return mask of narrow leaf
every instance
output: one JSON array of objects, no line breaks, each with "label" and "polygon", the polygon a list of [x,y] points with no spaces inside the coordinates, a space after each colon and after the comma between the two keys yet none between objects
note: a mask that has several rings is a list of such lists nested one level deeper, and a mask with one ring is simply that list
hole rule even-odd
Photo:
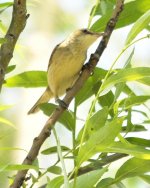
[{"label": "narrow leaf", "polygon": [[91,135],[87,142],[83,145],[79,151],[77,158],[77,165],[80,166],[83,162],[87,160],[99,151],[100,151],[105,148],[112,144],[115,138],[118,134],[120,132],[122,123],[124,119],[125,118],[118,118],[108,123],[97,131]]},{"label": "narrow leaf", "polygon": [[12,105],[0,105],[0,111],[6,110],[12,107]]},{"label": "narrow leaf", "polygon": [[[99,170],[95,170],[87,173],[78,177],[77,179],[76,188],[82,188],[84,187],[89,188],[93,188],[94,186],[105,172],[107,171],[108,167],[106,167],[104,168]],[[74,182],[73,180],[70,184],[70,188],[73,188],[73,184]]]},{"label": "narrow leaf", "polygon": [[[105,107],[101,110],[100,110],[93,114],[87,123],[87,130],[85,134],[85,140],[87,140],[91,135],[92,134],[105,125],[105,123],[107,119],[109,109],[106,107]],[[83,127],[79,133],[77,138],[77,142],[80,142],[80,140],[82,136],[84,127]]]},{"label": "narrow leaf", "polygon": [[[51,147],[42,151],[41,153],[44,155],[48,155],[52,154],[57,153],[57,146],[52,146],[54,147]],[[61,151],[63,152],[70,151],[70,148],[69,148],[65,146],[61,146]]]},{"label": "narrow leaf", "polygon": [[5,86],[10,87],[24,87],[28,88],[37,87],[46,87],[47,85],[47,73],[44,71],[27,71],[29,72],[24,72],[20,74],[14,76],[7,79],[6,80]]},{"label": "narrow leaf", "polygon": [[46,187],[47,188],[60,188],[64,181],[64,177],[63,176],[59,176],[55,178],[49,182],[48,183]]},{"label": "narrow leaf", "polygon": [[143,103],[150,99],[150,96],[132,96],[134,97],[129,97],[124,99],[120,101],[119,106],[119,107],[123,107],[125,109],[131,108],[132,106],[144,104]]},{"label": "narrow leaf", "polygon": [[150,184],[150,175],[140,175],[140,178],[149,184]]},{"label": "narrow leaf", "polygon": [[119,72],[111,76],[107,79],[103,85],[102,89],[104,90],[107,89],[107,90],[111,88],[114,85],[118,83],[130,81],[139,81],[140,83],[140,79],[150,77],[150,68],[148,67],[139,67],[135,68],[129,68],[118,71]]},{"label": "narrow leaf", "polygon": [[106,152],[117,153],[121,153],[128,154],[141,159],[145,159],[149,160],[150,158],[150,150],[146,149],[145,148],[145,147],[135,145],[131,144],[130,143],[126,144],[119,142],[114,142],[114,143],[106,148],[105,148],[101,151]]},{"label": "narrow leaf", "polygon": [[[139,18],[147,11],[150,9],[150,4],[149,0],[142,0],[142,2],[141,4],[141,0],[137,0],[133,1],[130,2],[126,3],[125,2],[124,10],[120,16],[116,26],[115,29],[124,27],[129,25],[133,23]],[[112,14],[113,10],[113,8],[108,10],[110,11],[106,14],[102,16],[92,25],[91,30],[99,32],[104,31],[105,27],[105,26],[110,18]],[[133,8],[134,6],[134,10],[133,12]]]},{"label": "narrow leaf", "polygon": [[128,35],[126,41],[126,45],[130,44],[133,40],[143,29],[147,27],[150,22],[150,10],[149,10],[144,14],[135,22]]},{"label": "narrow leaf", "polygon": [[134,137],[129,137],[125,139],[130,142],[132,144],[141,146],[148,147],[150,146],[150,140],[142,138]]},{"label": "narrow leaf", "polygon": [[136,158],[132,158],[130,159],[123,164],[117,172],[115,177],[116,181],[120,181],[126,178],[142,175],[142,174],[150,171],[150,160],[145,160]]},{"label": "narrow leaf", "polygon": [[15,125],[8,120],[4,118],[0,117],[0,122],[8,126],[12,127],[16,129]]},{"label": "narrow leaf", "polygon": [[3,171],[11,171],[18,170],[16,171],[21,170],[33,169],[37,171],[38,171],[38,167],[33,165],[22,165],[15,164],[11,165],[7,165],[4,167],[3,168],[2,172]]}]

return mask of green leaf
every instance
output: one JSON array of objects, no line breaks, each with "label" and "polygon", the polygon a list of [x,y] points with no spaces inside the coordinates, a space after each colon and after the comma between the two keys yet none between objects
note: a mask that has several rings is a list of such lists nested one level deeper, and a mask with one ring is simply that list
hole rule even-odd
[{"label": "green leaf", "polygon": [[140,105],[147,101],[149,98],[150,100],[150,96],[132,96],[134,97],[129,97],[124,99],[119,102],[119,107],[123,107],[124,111],[125,110],[132,107],[133,106]]},{"label": "green leaf", "polygon": [[103,90],[107,89],[107,90],[111,88],[114,85],[118,83],[129,81],[139,81],[140,83],[140,79],[148,77],[150,77],[150,68],[148,67],[139,67],[135,68],[129,68],[118,71],[119,72],[109,77],[105,82],[102,87]]},{"label": "green leaf", "polygon": [[138,158],[145,159],[150,159],[150,150],[146,149],[145,148],[145,147],[134,145],[129,143],[127,144],[119,142],[114,142],[114,143],[106,148],[105,148],[101,151],[105,152],[118,153],[122,153],[131,155]]},{"label": "green leaf", "polygon": [[56,174],[58,175],[62,173],[62,169],[58,166],[52,166],[48,168],[47,171],[51,173]]},{"label": "green leaf", "polygon": [[112,91],[109,91],[108,93],[104,95],[99,97],[98,100],[99,104],[102,106],[106,106],[110,107],[112,104],[114,100],[114,95]]},{"label": "green leaf", "polygon": [[[124,9],[120,16],[116,26],[115,29],[124,27],[129,25],[133,23],[139,18],[147,11],[150,9],[150,1],[148,0],[136,0],[125,4]],[[91,30],[99,32],[104,31],[106,25],[112,14],[113,10],[114,9],[108,9],[110,10],[106,14],[102,16],[92,25]],[[134,6],[134,11],[133,9]]]},{"label": "green leaf", "polygon": [[148,147],[150,146],[150,140],[145,139],[136,137],[129,137],[125,139],[132,144],[141,146]]},{"label": "green leaf", "polygon": [[131,29],[127,37],[126,41],[126,45],[130,44],[133,40],[143,29],[147,27],[150,22],[150,10],[149,10],[139,18],[135,23]]},{"label": "green leaf", "polygon": [[[94,188],[94,185],[98,182],[101,177],[108,169],[108,167],[105,167],[105,168],[97,170],[92,171],[78,177],[77,180],[76,184],[76,188],[85,188],[83,187],[88,188]],[[73,184],[74,182],[73,180],[70,184],[70,188],[73,188]]]},{"label": "green leaf", "polygon": [[[142,125],[134,124],[132,130],[129,131],[132,132],[136,132],[147,131],[147,129]],[[128,126],[124,126],[123,128],[122,126],[122,131],[125,132],[127,132],[128,128]]]},{"label": "green leaf", "polygon": [[150,171],[150,160],[146,160],[135,158],[131,158],[122,165],[117,172],[115,177],[115,181],[120,181],[126,178],[142,175],[143,174]]},{"label": "green leaf", "polygon": [[[91,135],[92,134],[94,133],[99,129],[104,126],[107,119],[109,109],[106,107],[105,107],[101,110],[100,110],[93,114],[87,123],[87,129],[85,135],[85,140],[87,140]],[[80,140],[82,136],[84,127],[83,127],[79,133],[77,138],[77,142],[80,142]]]},{"label": "green leaf", "polygon": [[12,107],[12,105],[0,105],[0,111],[3,111],[8,109]]},{"label": "green leaf", "polygon": [[150,184],[150,175],[140,175],[140,178],[149,184]]},{"label": "green leaf", "polygon": [[[58,122],[59,122],[64,125],[67,129],[71,131],[72,130],[74,130],[74,118],[73,111],[72,113],[69,109],[69,111],[64,111],[64,112],[60,118],[59,118]],[[40,105],[40,109],[42,110],[45,115],[50,116],[50,115],[54,110],[54,108],[55,110],[57,106],[53,104],[49,103],[44,103]]]},{"label": "green leaf", "polygon": [[10,73],[12,71],[16,68],[16,65],[11,65],[7,67],[6,73]]},{"label": "green leaf", "polygon": [[12,127],[16,129],[15,125],[8,120],[4,118],[0,117],[0,122],[8,126]]},{"label": "green leaf", "polygon": [[0,3],[0,9],[3,8],[5,8],[9,6],[12,6],[14,4],[11,2],[7,2],[5,3]]},{"label": "green leaf", "polygon": [[82,146],[81,147],[78,154],[77,159],[77,165],[80,166],[83,162],[87,160],[99,151],[99,152],[105,148],[112,144],[115,138],[118,134],[120,132],[122,123],[124,119],[123,117],[121,118],[117,118],[113,120],[112,121],[107,123],[106,125],[102,127],[97,131],[91,135],[87,142]]},{"label": "green leaf", "polygon": [[48,183],[46,187],[47,188],[60,188],[64,181],[64,177],[62,176],[60,176],[55,178],[49,182]]},{"label": "green leaf", "polygon": [[150,86],[150,77],[146,77],[144,78],[139,80],[139,82],[144,84]]},{"label": "green leaf", "polygon": [[11,171],[18,170],[16,171],[21,170],[33,169],[37,171],[38,171],[39,168],[37,166],[31,165],[22,165],[16,164],[10,165],[11,164],[4,166],[0,167],[0,171]]},{"label": "green leaf", "polygon": [[0,150],[5,151],[18,150],[24,151],[27,152],[27,151],[21,148],[8,147],[0,147]]},{"label": "green leaf", "polygon": [[[57,146],[53,146],[55,147],[51,147],[42,151],[41,153],[44,155],[48,155],[52,154],[57,153]],[[70,148],[69,148],[65,146],[61,146],[61,151],[63,152],[70,151]]]},{"label": "green leaf", "polygon": [[0,13],[1,14],[8,8],[14,4],[12,2],[8,2],[6,3],[1,3],[0,6],[0,10],[1,8]]},{"label": "green leaf", "polygon": [[108,188],[109,185],[113,184],[114,179],[112,178],[104,178],[106,179],[102,179],[97,185],[96,188]]},{"label": "green leaf", "polygon": [[27,71],[29,72],[24,72],[20,74],[14,76],[7,79],[6,80],[5,86],[8,87],[24,87],[28,88],[37,87],[46,87],[47,85],[47,73],[44,71]]},{"label": "green leaf", "polygon": [[78,93],[75,98],[75,101],[77,106],[79,105],[97,92],[101,84],[101,81],[105,76],[107,72],[106,70],[99,68],[96,67],[94,70],[94,72],[92,76],[88,79],[84,85],[84,86]]}]

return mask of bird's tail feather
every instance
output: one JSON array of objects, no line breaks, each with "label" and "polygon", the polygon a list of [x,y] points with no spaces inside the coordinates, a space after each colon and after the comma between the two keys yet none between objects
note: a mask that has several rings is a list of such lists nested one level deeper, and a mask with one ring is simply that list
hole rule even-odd
[{"label": "bird's tail feather", "polygon": [[42,95],[34,105],[29,111],[28,114],[30,114],[38,112],[40,110],[38,106],[40,104],[48,102],[50,99],[51,98],[53,98],[53,94],[49,88],[48,86]]}]

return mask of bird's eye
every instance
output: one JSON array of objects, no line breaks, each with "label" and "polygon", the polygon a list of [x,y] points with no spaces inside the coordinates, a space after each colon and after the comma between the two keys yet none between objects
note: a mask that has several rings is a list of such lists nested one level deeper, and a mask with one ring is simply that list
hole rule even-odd
[{"label": "bird's eye", "polygon": [[83,29],[82,32],[86,34],[91,34],[91,32],[87,29]]},{"label": "bird's eye", "polygon": [[85,33],[88,33],[88,30],[87,29],[83,29],[84,34]]}]

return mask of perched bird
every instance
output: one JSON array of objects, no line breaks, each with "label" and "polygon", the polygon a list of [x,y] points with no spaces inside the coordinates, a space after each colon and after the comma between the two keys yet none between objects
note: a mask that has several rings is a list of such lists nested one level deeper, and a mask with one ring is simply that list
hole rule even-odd
[{"label": "perched bird", "polygon": [[42,95],[28,113],[29,114],[37,112],[39,109],[38,105],[42,103],[44,103],[48,102],[51,98],[55,98],[56,101],[60,102],[59,96],[65,94],[66,90],[72,87],[78,78],[83,65],[86,59],[87,53],[87,51],[91,44],[95,42],[101,35],[102,37],[102,33],[98,33],[92,32],[87,29],[82,29],[74,31],[66,40],[56,46],[53,51],[50,58],[47,72],[48,86]]}]

